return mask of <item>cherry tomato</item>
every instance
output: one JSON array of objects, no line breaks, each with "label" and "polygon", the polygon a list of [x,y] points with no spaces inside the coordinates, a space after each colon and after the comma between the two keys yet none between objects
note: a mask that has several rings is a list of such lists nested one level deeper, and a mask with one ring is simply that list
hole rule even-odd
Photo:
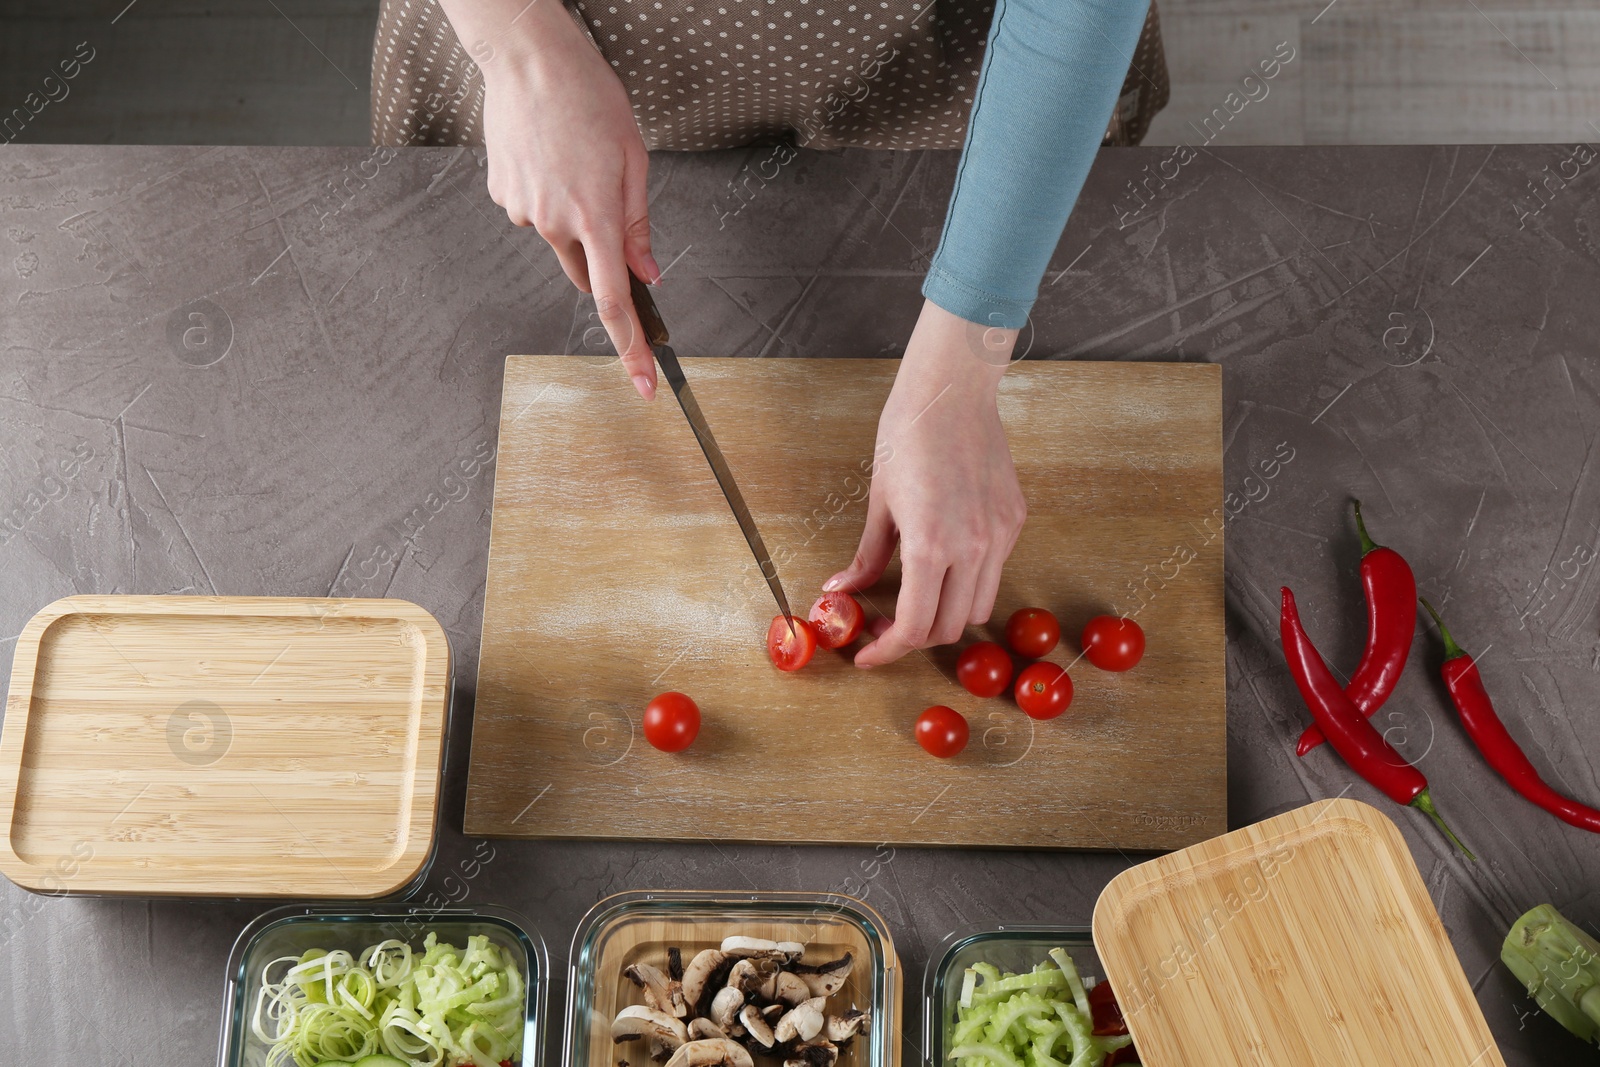
[{"label": "cherry tomato", "polygon": [[842,648],[855,640],[862,630],[864,615],[858,602],[848,592],[825,592],[810,609],[809,617],[819,646],[830,650]]},{"label": "cherry tomato", "polygon": [[1092,1015],[1093,1034],[1102,1036],[1113,1035],[1120,1035],[1128,1033],[1126,1023],[1109,982],[1098,982],[1090,991],[1088,996]]},{"label": "cherry tomato", "polygon": [[646,739],[653,747],[665,752],[678,752],[688,747],[696,739],[701,723],[699,708],[691,698],[679,692],[666,692],[655,697],[646,707],[643,722],[643,731]]},{"label": "cherry tomato", "polygon": [[806,665],[813,657],[817,644],[817,634],[809,622],[796,616],[786,617],[779,614],[771,623],[767,637],[767,649],[772,662],[782,671],[796,671]]},{"label": "cherry tomato", "polygon": [[928,708],[916,719],[915,732],[918,743],[930,754],[939,758],[950,758],[962,751],[968,742],[969,730],[967,721],[961,714],[946,706],[939,705]]},{"label": "cherry tomato", "polygon": [[1057,664],[1042,662],[1029,665],[1019,674],[1014,694],[1021,709],[1032,718],[1041,720],[1054,718],[1066,710],[1072,701],[1073,685],[1066,671]]},{"label": "cherry tomato", "polygon": [[1085,656],[1093,665],[1104,670],[1118,672],[1129,670],[1140,661],[1145,649],[1145,638],[1142,630],[1134,620],[1101,614],[1091,619],[1083,631],[1081,643]]},{"label": "cherry tomato", "polygon": [[1060,637],[1060,627],[1055,617],[1047,610],[1036,608],[1023,608],[1014,613],[1008,621],[1006,628],[1006,640],[1011,649],[1020,656],[1036,659],[1046,656],[1057,644]]},{"label": "cherry tomato", "polygon": [[956,668],[957,679],[966,690],[976,696],[988,698],[997,696],[1004,692],[1010,683],[1013,671],[1011,660],[1004,648],[993,642],[979,642],[963,650],[958,658]]}]

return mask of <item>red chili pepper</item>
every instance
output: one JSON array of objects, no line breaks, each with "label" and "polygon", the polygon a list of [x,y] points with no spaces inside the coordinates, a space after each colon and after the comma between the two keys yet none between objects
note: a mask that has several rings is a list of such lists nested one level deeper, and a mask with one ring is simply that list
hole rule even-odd
[{"label": "red chili pepper", "polygon": [[1281,639],[1292,675],[1317,725],[1337,752],[1349,766],[1396,803],[1415,807],[1429,816],[1461,851],[1472,859],[1476,859],[1439,816],[1429,793],[1426,777],[1400,755],[1364,717],[1338,683],[1304,630],[1291,590],[1283,586],[1280,625]]},{"label": "red chili pepper", "polygon": [[1447,655],[1440,672],[1464,728],[1491,766],[1521,795],[1569,824],[1600,834],[1600,811],[1566,797],[1547,784],[1508,731],[1496,712],[1473,659],[1455,641],[1435,609],[1425,598],[1421,602],[1437,624]]},{"label": "red chili pepper", "polygon": [[[1367,641],[1362,658],[1345,691],[1360,712],[1369,719],[1390,696],[1405,667],[1415,629],[1416,584],[1411,568],[1397,551],[1374,543],[1364,525],[1358,500],[1353,502],[1363,554],[1360,568],[1368,615]],[[1315,724],[1304,729],[1297,746],[1297,755],[1303,757],[1326,739]]]}]

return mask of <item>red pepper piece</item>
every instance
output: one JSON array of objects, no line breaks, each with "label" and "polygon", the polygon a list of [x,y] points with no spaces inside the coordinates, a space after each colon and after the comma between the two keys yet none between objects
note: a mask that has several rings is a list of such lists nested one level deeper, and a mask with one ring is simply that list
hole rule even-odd
[{"label": "red pepper piece", "polygon": [[1129,1032],[1122,1012],[1109,982],[1099,982],[1087,993],[1091,1009],[1092,1035],[1123,1035]]},{"label": "red pepper piece", "polygon": [[1455,641],[1435,609],[1425,598],[1422,603],[1437,624],[1447,655],[1440,672],[1464,729],[1488,762],[1519,794],[1571,825],[1600,834],[1600,811],[1566,797],[1547,784],[1506,728],[1496,712],[1473,659]]},{"label": "red pepper piece", "polygon": [[[1360,569],[1368,616],[1367,640],[1362,658],[1345,691],[1360,712],[1369,719],[1389,697],[1402,674],[1409,655],[1416,624],[1415,601],[1417,594],[1413,572],[1403,557],[1393,549],[1375,544],[1366,531],[1358,501],[1353,502],[1363,554]],[[1304,756],[1326,740],[1316,724],[1306,727],[1297,744],[1297,755]]]},{"label": "red pepper piece", "polygon": [[1429,816],[1458,848],[1471,859],[1476,859],[1440,817],[1429,794],[1427,778],[1399,754],[1357,708],[1338,683],[1304,630],[1291,590],[1283,586],[1280,625],[1280,633],[1288,665],[1305,702],[1327,740],[1350,767],[1396,803],[1415,807]]}]

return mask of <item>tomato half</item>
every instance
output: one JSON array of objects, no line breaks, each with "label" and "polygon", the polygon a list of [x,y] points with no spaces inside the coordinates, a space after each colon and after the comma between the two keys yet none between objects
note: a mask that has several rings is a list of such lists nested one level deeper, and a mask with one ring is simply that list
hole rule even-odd
[{"label": "tomato half", "polygon": [[1126,1023],[1109,982],[1102,981],[1096,984],[1089,992],[1088,997],[1091,1007],[1093,1034],[1102,1036],[1113,1035],[1120,1035],[1128,1033]]},{"label": "tomato half", "polygon": [[678,752],[688,747],[696,739],[701,723],[700,710],[691,698],[681,692],[667,692],[657,696],[647,705],[643,720],[643,731],[646,739],[653,747],[665,752]]},{"label": "tomato half", "polygon": [[946,706],[938,705],[926,709],[916,720],[915,733],[918,743],[930,754],[939,758],[949,758],[955,756],[965,748],[969,737],[969,728],[966,720],[961,714]]},{"label": "tomato half", "polygon": [[1015,691],[1017,701],[1022,710],[1032,718],[1042,720],[1057,717],[1069,707],[1073,694],[1073,685],[1066,671],[1057,664],[1041,662],[1029,665],[1018,676]]},{"label": "tomato half", "polygon": [[1013,669],[1011,660],[1004,648],[993,642],[978,642],[963,650],[958,657],[956,671],[958,681],[968,692],[980,697],[996,697],[1005,691],[1011,680]]},{"label": "tomato half", "polygon": [[1129,670],[1140,661],[1145,649],[1145,638],[1141,627],[1131,619],[1101,614],[1090,620],[1083,631],[1081,642],[1085,657],[1095,666],[1104,670],[1118,672]]},{"label": "tomato half", "polygon": [[817,646],[816,632],[807,621],[796,616],[786,616],[778,615],[771,623],[767,637],[767,649],[773,664],[783,671],[797,671],[812,659]]},{"label": "tomato half", "polygon": [[831,650],[842,648],[856,639],[863,627],[864,615],[859,603],[847,591],[825,592],[810,609],[809,618],[815,632],[817,644],[822,648]]},{"label": "tomato half", "polygon": [[1036,659],[1045,656],[1057,645],[1060,637],[1060,628],[1057,620],[1049,611],[1037,608],[1023,608],[1014,613],[1006,624],[1006,640],[1011,649],[1020,656]]}]

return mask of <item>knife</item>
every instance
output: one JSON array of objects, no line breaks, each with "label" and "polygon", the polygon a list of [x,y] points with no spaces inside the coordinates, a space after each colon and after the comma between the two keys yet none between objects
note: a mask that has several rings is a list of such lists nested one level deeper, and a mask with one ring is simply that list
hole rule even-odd
[{"label": "knife", "polygon": [[775,565],[723,454],[684,374],[677,356],[668,343],[669,335],[647,285],[636,276],[630,274],[631,293],[634,306],[663,375],[670,385],[771,591],[784,618],[789,618],[792,614]]}]

